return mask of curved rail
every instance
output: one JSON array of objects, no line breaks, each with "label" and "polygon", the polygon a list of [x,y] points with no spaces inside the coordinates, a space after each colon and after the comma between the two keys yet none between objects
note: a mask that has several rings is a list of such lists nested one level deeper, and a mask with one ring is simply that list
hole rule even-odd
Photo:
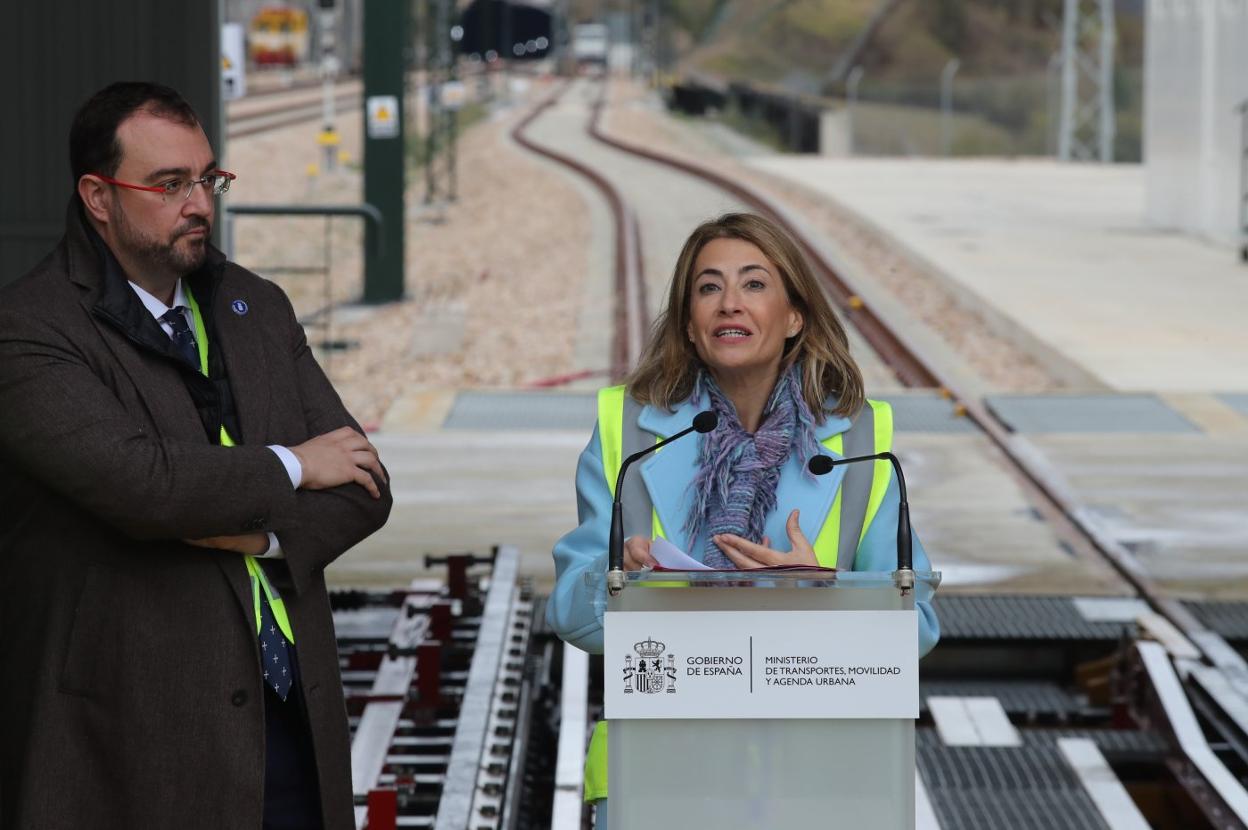
[{"label": "curved rail", "polygon": [[[515,125],[511,133],[513,139],[528,150],[569,168],[589,181],[605,198],[613,215],[615,256],[614,260],[617,303],[616,328],[612,349],[611,378],[622,379],[638,362],[645,339],[648,319],[641,249],[640,227],[635,214],[612,183],[587,164],[535,142],[525,134],[526,129],[540,116],[556,104],[570,84],[564,84]],[[577,379],[579,374],[558,379],[564,382]]]}]

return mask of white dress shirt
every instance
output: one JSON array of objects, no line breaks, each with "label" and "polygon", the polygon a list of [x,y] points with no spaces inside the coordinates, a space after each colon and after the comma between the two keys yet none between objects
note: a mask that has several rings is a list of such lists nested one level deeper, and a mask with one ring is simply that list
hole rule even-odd
[{"label": "white dress shirt", "polygon": [[[183,281],[179,279],[176,284],[173,299],[173,306],[168,306],[141,287],[133,282],[128,283],[145,307],[152,315],[165,333],[172,338],[173,334],[172,326],[160,319],[173,308],[180,308],[191,330],[195,332],[195,324],[183,285]],[[293,488],[298,489],[302,479],[302,467],[298,459],[290,449],[279,445],[269,445],[268,448],[275,453],[285,468]],[[269,548],[261,557],[274,558],[282,558],[283,554],[275,534],[268,532]]]}]

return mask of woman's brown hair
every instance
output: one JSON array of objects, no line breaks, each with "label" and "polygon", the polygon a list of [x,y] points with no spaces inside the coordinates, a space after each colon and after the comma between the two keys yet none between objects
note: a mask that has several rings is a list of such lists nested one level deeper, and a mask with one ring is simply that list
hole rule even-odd
[{"label": "woman's brown hair", "polygon": [[[694,264],[703,247],[713,239],[740,239],[755,245],[779,271],[790,302],[801,314],[804,322],[800,333],[786,341],[781,361],[782,373],[796,361],[802,362],[802,394],[812,413],[821,421],[828,415],[853,416],[865,402],[862,374],[850,354],[846,332],[814,277],[807,260],[790,236],[771,220],[749,213],[729,213],[696,227],[683,246],[673,274],[666,307],[653,325],[651,336],[636,370],[625,380],[630,394],[639,402],[668,409],[691,396],[697,375],[704,366],[688,337]],[[826,401],[837,400],[836,405],[828,410]]]}]

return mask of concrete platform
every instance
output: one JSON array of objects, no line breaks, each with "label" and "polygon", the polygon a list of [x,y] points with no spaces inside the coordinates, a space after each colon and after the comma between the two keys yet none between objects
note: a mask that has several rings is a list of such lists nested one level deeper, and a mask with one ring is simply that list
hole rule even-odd
[{"label": "concrete platform", "polygon": [[[550,551],[556,539],[576,525],[574,478],[577,457],[590,436],[594,410],[591,392],[449,391],[414,393],[395,406],[406,420],[394,420],[372,437],[392,475],[396,504],[389,525],[332,566],[327,574],[334,585],[391,585],[424,574],[423,554],[472,550],[483,553],[499,542],[519,547],[522,571],[544,587],[554,579]],[[1116,595],[1126,589],[1102,561],[1078,557],[1065,550],[1035,514],[987,441],[932,392],[891,394],[898,429],[896,447],[907,473],[915,529],[944,576],[946,591]]]},{"label": "concrete platform", "polygon": [[[1248,274],[1230,254],[1184,238],[1146,231],[1129,204],[1140,192],[1137,171],[1005,162],[836,161],[768,158],[757,163],[828,191],[933,263],[970,303],[991,304],[1002,327],[1018,329],[1101,381],[1095,389],[1054,396],[992,396],[986,401],[1047,458],[1091,518],[1131,549],[1154,580],[1181,597],[1248,598],[1248,524],[1242,504],[1248,485],[1248,341],[1236,319],[1248,305]],[[523,571],[545,587],[553,578],[550,546],[576,523],[573,479],[577,457],[589,437],[593,416],[592,391],[545,392],[425,389],[408,391],[392,408],[375,440],[394,477],[396,508],[389,526],[329,569],[334,584],[393,585],[424,573],[423,554],[487,549],[500,542],[519,546]],[[895,403],[898,452],[907,470],[915,527],[951,592],[1113,596],[1127,593],[1124,583],[1100,559],[1067,551],[1031,507],[994,448],[935,395],[897,390],[867,357],[868,392]],[[589,141],[579,131],[588,115],[588,97],[576,89],[531,129],[534,139],[598,163],[639,209],[653,306],[661,296],[680,241],[699,219],[728,207],[717,194]],[[602,318],[582,317],[578,356],[590,368],[605,357]],[[584,302],[601,310],[611,295],[605,270],[590,280]],[[595,250],[609,247],[603,228],[597,228]],[[595,204],[596,224],[605,225],[605,212]]]},{"label": "concrete platform", "polygon": [[1233,250],[1149,227],[1144,220],[1144,175],[1138,165],[1062,165],[1050,161],[830,159],[773,155],[746,160],[757,168],[817,190],[858,215],[936,273],[969,305],[989,309],[1002,333],[1013,331],[1021,344],[1051,349],[1115,391],[1240,392],[1248,389],[1248,268],[1239,263]]},{"label": "concrete platform", "polygon": [[1248,432],[1215,434],[1103,434],[1092,435],[1050,434],[1030,437],[1064,478],[1091,521],[1133,552],[1150,576],[1172,595],[1184,598],[1248,599]]},{"label": "concrete platform", "polygon": [[575,476],[576,460],[588,439],[589,431],[556,431],[437,430],[425,432],[381,433],[370,435],[391,475],[395,503],[388,525],[341,558],[326,571],[331,585],[392,587],[426,574],[423,555],[468,552],[487,554],[493,545],[508,543],[520,549],[522,574],[535,578],[540,590],[548,590],[553,579],[551,549],[556,539],[576,525]]}]

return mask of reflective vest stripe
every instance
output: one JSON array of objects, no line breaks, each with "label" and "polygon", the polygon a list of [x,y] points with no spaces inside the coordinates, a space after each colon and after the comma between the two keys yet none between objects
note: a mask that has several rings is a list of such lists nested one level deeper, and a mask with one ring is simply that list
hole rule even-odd
[{"label": "reflective vest stripe", "polygon": [[[822,567],[837,568],[840,540],[840,531],[844,486],[837,488],[833,503],[813,544],[818,564]],[[828,450],[839,455],[843,455],[843,434],[836,434],[823,441],[822,445]]]},{"label": "reflective vest stripe", "polygon": [[[850,465],[813,546],[821,566],[852,570],[857,548],[883,500],[891,469],[887,462]],[[624,385],[601,389],[598,394],[599,432],[604,475],[613,498],[619,469],[624,459],[656,439],[636,423],[642,406],[626,394]],[[826,438],[821,444],[828,450],[839,455],[854,456],[886,451],[892,447],[892,412],[889,403],[869,400],[847,431]],[[622,499],[625,538],[649,532],[652,538],[665,538],[664,530],[640,476],[631,476],[624,484],[625,490]],[[848,559],[839,553],[848,550]]]},{"label": "reflective vest stripe", "polygon": [[[260,591],[263,590],[268,600],[279,629],[292,645],[295,641],[293,631],[284,603],[277,591],[271,584],[259,563],[251,556],[244,556],[252,587],[253,605],[257,634],[259,633],[261,625]],[[205,325],[197,302],[188,287],[186,294],[189,307],[192,313],[196,343],[200,362],[200,371],[206,378],[209,374],[208,365],[208,339]],[[234,447],[235,443],[223,425],[220,430],[219,444],[225,447]]]},{"label": "reflective vest stripe", "polygon": [[[892,465],[886,459],[872,463],[873,473],[871,490],[859,539],[859,544],[875,517],[885,497],[892,474]],[[891,451],[894,432],[893,410],[887,402],[867,400],[874,413],[874,453]]]},{"label": "reflective vest stripe", "polygon": [[[637,535],[648,535],[652,538],[667,538],[641,476],[635,472],[625,478],[622,502],[624,537],[628,538]],[[658,438],[640,428],[638,422],[643,406],[630,396],[624,395],[622,401],[622,420],[620,461],[656,442]]]},{"label": "reflective vest stripe", "polygon": [[[848,466],[838,491],[838,496],[842,496],[841,509],[834,512],[840,523],[837,544],[836,566],[842,570],[853,571],[858,547],[867,525],[867,510],[872,493],[874,464],[859,463]],[[850,428],[843,433],[843,446],[835,450],[847,458],[871,454],[875,450],[876,438],[876,409],[873,402],[868,402],[854,418]]]},{"label": "reflective vest stripe", "polygon": [[604,473],[612,497],[614,500],[617,475],[623,461],[622,448],[622,428],[625,392],[625,387],[621,386],[601,388],[598,393],[598,425],[600,444]]},{"label": "reflective vest stripe", "polygon": [[595,724],[587,750],[584,777],[584,801],[591,802],[608,798],[608,721],[600,721]]}]

